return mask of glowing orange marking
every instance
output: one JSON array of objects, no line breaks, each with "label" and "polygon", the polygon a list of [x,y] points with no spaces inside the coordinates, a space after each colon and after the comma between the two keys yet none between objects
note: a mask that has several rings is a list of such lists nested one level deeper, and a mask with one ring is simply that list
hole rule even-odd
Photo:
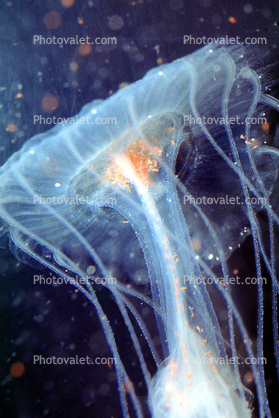
[{"label": "glowing orange marking", "polygon": [[178,363],[173,359],[172,358],[168,366],[168,367],[171,371],[172,375],[172,377],[177,377],[178,371]]},{"label": "glowing orange marking", "polygon": [[[59,105],[59,101],[57,97],[53,94],[46,94],[43,98],[41,102],[41,106],[44,111],[48,113],[52,113],[57,109]],[[56,14],[58,13],[54,12],[52,13],[56,13]]]},{"label": "glowing orange marking", "polygon": [[[150,153],[150,149],[141,141],[131,144],[127,145],[127,150],[122,151],[115,159],[109,169],[107,170],[105,178],[111,182],[111,184],[119,184],[127,188],[131,187],[129,180],[125,174],[125,169],[127,165],[133,170],[139,181],[140,181],[147,187],[151,183],[150,174],[148,174],[152,171],[159,171],[159,169],[153,167],[157,167],[157,161],[150,157],[154,155],[159,155],[162,151],[157,147],[152,147]],[[158,139],[152,138],[156,141]]]},{"label": "glowing orange marking", "polygon": [[62,20],[61,15],[54,11],[48,12],[45,16],[43,21],[47,28],[50,29],[57,29],[62,24]]},{"label": "glowing orange marking", "polygon": [[188,378],[192,377],[192,373],[190,373],[187,375],[187,379]]},{"label": "glowing orange marking", "polygon": [[171,143],[174,145],[175,145],[175,143],[172,139]]},{"label": "glowing orange marking", "polygon": [[[186,353],[184,351],[182,354],[182,358],[185,359],[186,357]],[[187,366],[185,365],[184,365],[185,367]]]},{"label": "glowing orange marking", "polygon": [[258,141],[254,138],[253,137],[251,142],[249,141],[245,141],[245,143],[251,147],[253,147],[253,149],[256,149],[258,146]]},{"label": "glowing orange marking", "polygon": [[194,315],[194,312],[191,313],[191,318],[194,317],[195,313]]},{"label": "glowing orange marking", "polygon": [[265,124],[264,122],[261,126],[262,130],[266,132],[270,130],[270,125],[267,121]]},{"label": "glowing orange marking", "polygon": [[197,329],[200,333],[201,329],[199,326],[196,326]]},{"label": "glowing orange marking", "polygon": [[11,132],[16,132],[18,130],[17,126],[13,124],[9,124],[6,128],[6,131]]},{"label": "glowing orange marking", "polygon": [[165,408],[169,408],[170,406],[170,405],[165,403],[164,406]]},{"label": "glowing orange marking", "polygon": [[134,387],[134,386],[132,381],[128,379],[129,380],[125,380],[123,383],[123,388],[126,393],[129,393],[133,391]]},{"label": "glowing orange marking", "polygon": [[184,343],[182,342],[181,341],[181,346],[182,350],[186,351],[186,347]]},{"label": "glowing orange marking", "polygon": [[72,7],[75,1],[76,0],[61,0],[61,4],[66,8],[68,8]]},{"label": "glowing orange marking", "polygon": [[92,50],[93,49],[91,44],[85,43],[86,44],[81,44],[78,48],[78,52],[82,57],[86,56],[90,54]]},{"label": "glowing orange marking", "polygon": [[211,366],[213,362],[212,357],[211,359],[210,357],[209,363]]},{"label": "glowing orange marking", "polygon": [[247,371],[245,374],[244,379],[246,383],[246,384],[250,384],[254,382],[254,377],[252,372],[251,371]]},{"label": "glowing orange marking", "polygon": [[237,22],[235,18],[231,16],[232,17],[228,17],[230,18],[228,19],[230,23],[235,24]]},{"label": "glowing orange marking", "polygon": [[245,137],[242,133],[240,136],[241,139],[245,139]]},{"label": "glowing orange marking", "polygon": [[18,361],[18,362],[12,364],[11,368],[10,369],[10,375],[13,377],[20,377],[24,374],[25,370],[25,367],[23,363]]},{"label": "glowing orange marking", "polygon": [[[174,285],[175,289],[175,296],[177,300],[179,298],[179,294],[178,287],[179,279],[177,279],[179,278],[175,279]],[[179,312],[180,314],[180,311]]]},{"label": "glowing orange marking", "polygon": [[124,224],[129,223],[129,221],[123,221]]},{"label": "glowing orange marking", "polygon": [[181,287],[181,290],[186,290],[188,288],[186,287]]},{"label": "glowing orange marking", "polygon": [[215,372],[217,372],[217,370],[215,366],[212,366],[212,370]]},{"label": "glowing orange marking", "polygon": [[170,271],[173,272],[174,268],[171,264],[170,269]]},{"label": "glowing orange marking", "polygon": [[206,354],[206,356],[210,355],[211,351],[208,351]]},{"label": "glowing orange marking", "polygon": [[156,142],[158,142],[158,141],[155,137],[152,139]]},{"label": "glowing orange marking", "polygon": [[257,148],[258,146],[258,144],[256,143],[251,142],[247,141],[245,141],[246,144],[252,147],[253,147],[253,149]]},{"label": "glowing orange marking", "polygon": [[185,323],[186,327],[189,327],[189,325],[187,321]]}]

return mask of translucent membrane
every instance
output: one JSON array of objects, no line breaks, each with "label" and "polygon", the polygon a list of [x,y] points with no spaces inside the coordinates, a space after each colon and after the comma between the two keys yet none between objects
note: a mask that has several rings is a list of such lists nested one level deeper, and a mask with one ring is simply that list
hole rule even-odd
[{"label": "translucent membrane", "polygon": [[[149,407],[152,417],[251,417],[253,405],[249,392],[242,383],[243,375],[239,365],[219,361],[229,355],[236,358],[236,333],[243,340],[248,358],[263,357],[263,293],[261,281],[258,286],[258,353],[253,352],[251,342],[232,298],[227,261],[229,255],[250,231],[253,238],[257,278],[262,279],[261,259],[265,265],[272,279],[274,351],[278,362],[277,305],[278,286],[275,269],[273,227],[279,220],[269,201],[278,174],[279,160],[277,150],[266,145],[270,138],[262,121],[271,107],[279,109],[278,101],[263,93],[268,86],[267,69],[252,70],[260,51],[240,47],[205,47],[191,55],[149,71],[143,79],[120,91],[105,101],[95,101],[85,106],[80,113],[76,124],[57,127],[28,141],[21,150],[10,158],[0,170],[0,214],[3,221],[3,230],[8,230],[14,252],[25,261],[32,258],[70,281],[71,272],[88,278],[87,267],[94,265],[98,274],[107,279],[104,284],[112,293],[129,332],[139,359],[148,390]],[[131,407],[138,418],[143,416],[142,407],[120,356],[111,325],[97,297],[90,278],[86,284],[74,283],[95,306],[111,350],[116,360],[116,370],[123,416],[128,418]],[[271,416],[267,399],[263,364],[252,365],[260,418]],[[152,307],[156,317],[161,349],[156,348],[149,330],[135,307],[135,298]],[[131,315],[135,317],[158,367],[157,373],[151,378]],[[265,208],[269,222],[269,236],[270,252],[266,252],[256,213]],[[226,307],[229,333],[227,342],[221,332],[218,317],[219,303]],[[116,120],[114,124],[95,124],[96,117]],[[209,296],[209,286],[203,278],[210,278],[215,297]],[[149,283],[152,296],[150,300],[144,289]],[[126,402],[127,391],[133,405]],[[116,277],[116,282],[109,281],[109,277]]]}]

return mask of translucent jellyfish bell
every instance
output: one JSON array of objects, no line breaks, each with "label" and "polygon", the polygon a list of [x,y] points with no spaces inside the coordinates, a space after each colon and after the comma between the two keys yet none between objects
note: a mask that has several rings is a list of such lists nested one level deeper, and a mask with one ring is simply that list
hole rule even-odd
[{"label": "translucent jellyfish bell", "polygon": [[[223,48],[210,46],[201,49],[193,54],[148,72],[143,79],[120,91],[105,101],[94,101],[83,108],[75,125],[58,126],[44,134],[35,136],[7,161],[0,171],[0,213],[4,227],[9,233],[14,254],[26,260],[31,257],[68,280],[72,271],[80,277],[88,277],[88,266],[95,266],[96,274],[104,278],[104,284],[112,293],[128,330],[138,356],[149,394],[149,407],[152,417],[251,417],[252,399],[244,384],[241,366],[219,361],[229,356],[237,358],[236,331],[243,340],[247,357],[263,357],[263,313],[262,286],[258,285],[258,352],[254,353],[247,331],[232,298],[227,259],[232,250],[251,232],[253,240],[257,278],[262,278],[261,259],[269,272],[273,288],[273,325],[275,356],[278,360],[276,307],[278,286],[275,269],[273,224],[278,223],[278,218],[271,204],[272,190],[278,175],[279,161],[277,150],[266,145],[271,137],[262,127],[270,108],[279,109],[277,100],[263,92],[269,85],[263,68],[256,72],[252,68],[256,61],[253,49],[239,47]],[[116,360],[116,370],[123,417],[130,416],[126,396],[128,392],[137,418],[143,416],[143,406],[138,398],[119,352],[111,325],[96,295],[91,274],[85,284],[74,283],[95,306],[110,348]],[[260,418],[270,415],[266,392],[263,365],[252,365]],[[161,347],[156,347],[146,324],[136,308],[135,298],[152,307],[156,318]],[[136,330],[130,315],[134,316],[158,367],[156,375],[151,377]],[[216,297],[227,309],[229,335],[227,341],[222,333],[217,314],[218,306],[208,292],[213,290]],[[266,251],[256,214],[262,209],[266,211],[269,222],[270,252]],[[112,117],[116,124],[98,123]],[[148,284],[153,298],[144,290]],[[116,277],[116,282],[109,281],[109,277]]]}]

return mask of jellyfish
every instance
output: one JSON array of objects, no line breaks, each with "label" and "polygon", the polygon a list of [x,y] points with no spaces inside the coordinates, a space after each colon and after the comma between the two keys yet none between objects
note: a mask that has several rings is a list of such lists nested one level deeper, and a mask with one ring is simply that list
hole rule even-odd
[{"label": "jellyfish", "polygon": [[[270,111],[279,111],[278,101],[267,92],[272,82],[269,76],[270,67],[255,65],[267,59],[267,53],[253,47],[209,45],[190,55],[149,71],[143,79],[119,91],[104,101],[97,100],[84,106],[73,125],[65,123],[32,138],[0,168],[0,203],[1,233],[9,235],[11,249],[20,260],[27,262],[34,260],[70,282],[73,273],[86,280],[73,283],[94,305],[115,362],[117,380],[123,417],[129,417],[131,413],[140,418],[146,415],[118,347],[112,326],[93,285],[97,275],[113,297],[128,331],[140,364],[147,388],[149,413],[153,418],[212,417],[251,417],[255,401],[252,394],[243,381],[242,366],[237,362],[220,361],[228,358],[239,359],[236,335],[242,341],[248,358],[263,358],[263,290],[261,281],[263,264],[269,273],[272,289],[274,352],[278,367],[277,295],[278,289],[275,265],[274,228],[278,222],[275,187],[279,168],[279,152],[271,143],[268,118]],[[257,349],[255,353],[245,325],[233,298],[227,258],[249,233],[252,235],[258,288]],[[250,364],[254,380],[259,418],[270,417],[263,364]],[[151,308],[154,313],[160,343],[155,344],[150,328],[140,313],[137,302]],[[157,367],[155,375],[151,375],[136,328],[140,330]],[[265,211],[268,222],[269,249],[265,244],[257,215],[261,210]],[[226,308],[228,335],[223,335],[218,315],[221,304]],[[116,124],[99,123],[113,117]]]}]

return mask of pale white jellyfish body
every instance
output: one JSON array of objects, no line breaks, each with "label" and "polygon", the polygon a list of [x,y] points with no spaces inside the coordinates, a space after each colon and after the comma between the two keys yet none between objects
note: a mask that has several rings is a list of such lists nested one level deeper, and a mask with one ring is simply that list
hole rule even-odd
[{"label": "pale white jellyfish body", "polygon": [[[181,252],[179,230],[175,229],[175,237],[165,225],[165,218],[178,219],[175,204],[172,205],[170,197],[169,214],[166,210],[166,204],[163,208],[164,218],[162,218],[154,197],[156,193],[151,193],[153,184],[149,185],[144,184],[128,160],[121,162],[121,171],[133,184],[142,203],[142,210],[148,222],[154,240],[157,244],[157,257],[160,250],[161,268],[164,272],[163,283],[159,285],[165,289],[160,292],[165,294],[166,338],[169,349],[169,356],[160,366],[149,387],[149,404],[153,418],[189,418],[208,417],[224,418],[251,417],[251,411],[247,400],[237,393],[237,386],[232,371],[227,364],[220,364],[220,358],[216,352],[216,345],[211,347],[209,338],[204,338],[210,331],[210,325],[206,332],[198,324],[195,330],[189,327],[191,316],[195,315],[194,310],[189,310],[185,301],[187,297],[187,293],[191,292],[193,300],[195,291],[190,289],[188,285],[183,282],[185,270],[193,276],[200,267],[191,257],[185,255],[185,247]],[[169,195],[176,192],[169,183],[168,188]],[[184,237],[184,245],[188,241],[190,246],[190,237]],[[206,317],[206,306],[204,313]]]},{"label": "pale white jellyfish body", "polygon": [[183,359],[179,356],[175,356],[162,365],[157,373],[150,392],[150,407],[154,417],[159,418],[169,418],[173,417],[182,418],[186,417],[193,418],[203,417],[206,418],[212,417],[223,418],[251,417],[251,411],[249,410],[248,403],[240,398],[232,384],[232,381],[224,379],[218,372],[218,367],[212,366],[208,363],[204,362],[199,363],[199,360],[205,357],[206,353],[199,348],[202,343],[200,338],[193,334],[187,338],[192,339],[194,345],[195,355],[189,354]]},{"label": "pale white jellyfish body", "polygon": [[[263,92],[270,85],[264,69],[255,72],[250,68],[255,64],[258,50],[239,47],[225,48],[218,46],[204,48],[189,56],[152,70],[140,81],[120,91],[105,101],[92,102],[84,107],[74,125],[55,128],[49,132],[30,139],[21,150],[10,158],[0,171],[0,215],[3,221],[2,230],[8,232],[14,253],[21,259],[33,258],[70,282],[71,271],[81,277],[87,275],[87,267],[93,265],[95,273],[105,278],[117,275],[117,283],[105,282],[129,332],[147,389],[150,414],[154,418],[246,418],[252,415],[252,398],[244,384],[242,371],[238,364],[221,363],[227,354],[233,358],[237,357],[236,334],[242,341],[248,357],[263,357],[263,289],[258,285],[257,354],[253,350],[251,341],[232,297],[230,283],[222,284],[219,277],[228,277],[228,256],[251,231],[252,235],[257,279],[262,277],[262,261],[271,278],[273,295],[273,315],[274,355],[278,365],[278,336],[276,315],[278,284],[276,280],[273,225],[279,223],[272,192],[278,176],[279,160],[278,151],[266,145],[270,136],[264,133],[261,122],[252,125],[252,116],[267,116],[269,107],[279,110],[278,101]],[[142,405],[125,362],[130,360],[120,355],[111,323],[98,299],[92,278],[84,286],[78,282],[74,284],[95,306],[109,346],[115,359],[116,374],[123,417],[129,418],[132,410],[136,418],[143,418],[146,405]],[[266,391],[264,367],[251,364],[260,418],[271,417]],[[156,320],[158,338],[155,343],[148,325],[134,305],[135,299],[153,310]],[[269,222],[268,231],[270,251],[266,250],[257,217],[259,209],[264,209]],[[140,341],[144,337],[159,371],[152,378]],[[139,277],[139,270],[149,275],[149,288],[138,290],[129,283],[130,278]],[[225,305],[227,334],[223,336],[218,315],[219,303]],[[97,117],[114,117],[118,122],[113,125],[98,125],[91,122]],[[214,300],[203,280],[204,276],[213,278]],[[229,197],[229,204],[220,204],[225,195]]]}]

